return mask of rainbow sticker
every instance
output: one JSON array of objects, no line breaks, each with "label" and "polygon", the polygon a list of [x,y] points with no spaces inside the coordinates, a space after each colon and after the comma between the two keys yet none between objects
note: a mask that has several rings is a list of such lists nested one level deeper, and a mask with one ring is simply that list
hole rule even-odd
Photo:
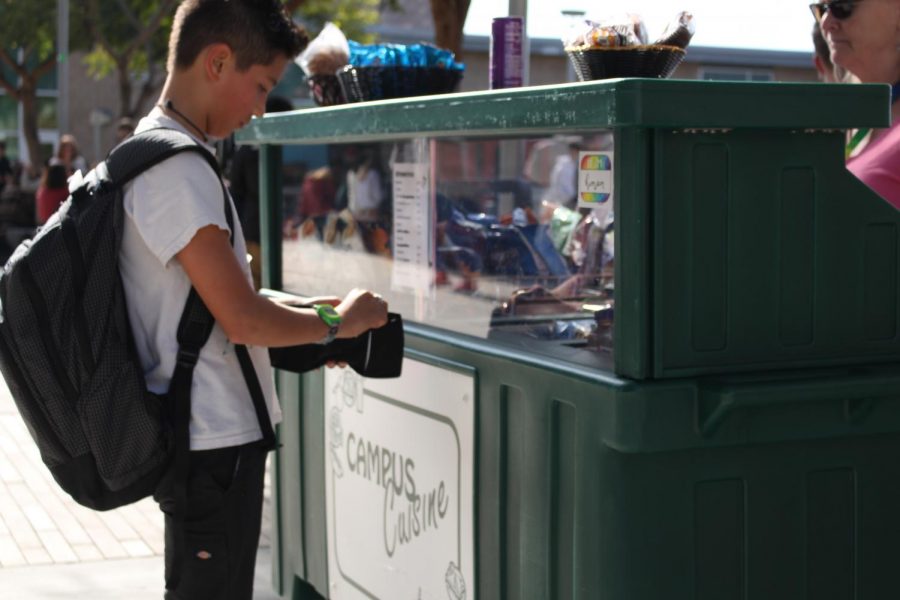
[{"label": "rainbow sticker", "polygon": [[590,170],[595,170],[610,171],[612,168],[612,160],[608,155],[604,154],[597,155],[595,154],[586,154],[581,157],[581,169]]},{"label": "rainbow sticker", "polygon": [[579,207],[592,207],[607,203],[613,195],[613,160],[612,153],[581,152],[579,156],[578,191]]}]

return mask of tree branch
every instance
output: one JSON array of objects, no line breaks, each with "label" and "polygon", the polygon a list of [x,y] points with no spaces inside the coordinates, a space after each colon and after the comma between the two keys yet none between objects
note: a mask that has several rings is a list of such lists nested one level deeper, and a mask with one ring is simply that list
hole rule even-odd
[{"label": "tree branch", "polygon": [[125,0],[116,0],[116,2],[120,8],[122,12],[126,17],[131,24],[136,30],[140,31],[142,24],[135,14],[128,5]]},{"label": "tree branch", "polygon": [[138,37],[127,46],[124,52],[125,56],[131,56],[136,49],[144,45],[160,27],[162,21],[170,12],[178,0],[163,0],[159,10],[145,27],[139,31]]},{"label": "tree branch", "polygon": [[156,81],[156,69],[152,66],[145,81],[142,85],[139,92],[138,97],[134,102],[134,106],[130,108],[128,116],[134,118],[142,108],[145,102],[151,98],[158,90],[160,82]]},{"label": "tree branch", "polygon": [[460,30],[460,34],[462,37],[462,32],[470,5],[470,0],[456,0],[456,4],[458,24]]},{"label": "tree branch", "polygon": [[51,55],[35,68],[32,72],[32,75],[36,81],[37,80],[50,71],[56,66],[57,62],[55,55]]},{"label": "tree branch", "polygon": [[119,58],[113,51],[111,46],[102,30],[99,4],[98,0],[87,0],[87,13],[85,21],[89,34],[101,48],[116,60]]},{"label": "tree branch", "polygon": [[17,102],[20,102],[20,97],[19,90],[14,86],[7,81],[5,77],[0,77],[0,88],[6,91],[7,95]]},{"label": "tree branch", "polygon": [[0,60],[8,66],[20,77],[24,77],[27,73],[18,62],[13,59],[5,48],[0,47]]}]

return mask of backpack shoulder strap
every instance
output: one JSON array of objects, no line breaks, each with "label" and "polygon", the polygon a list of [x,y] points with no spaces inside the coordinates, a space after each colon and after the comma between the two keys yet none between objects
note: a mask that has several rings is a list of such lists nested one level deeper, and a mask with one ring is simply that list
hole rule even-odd
[{"label": "backpack shoulder strap", "polygon": [[118,185],[124,185],[143,172],[177,154],[187,151],[197,152],[205,159],[217,175],[221,177],[221,172],[216,158],[206,149],[185,133],[174,129],[156,128],[136,134],[122,142],[112,150],[105,160],[106,166],[110,179]]}]

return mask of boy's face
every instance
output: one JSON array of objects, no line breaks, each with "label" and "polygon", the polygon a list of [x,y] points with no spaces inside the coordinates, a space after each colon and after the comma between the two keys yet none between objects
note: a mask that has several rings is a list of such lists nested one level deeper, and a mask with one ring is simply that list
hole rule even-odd
[{"label": "boy's face", "polygon": [[215,106],[210,114],[209,129],[208,133],[215,137],[223,138],[249,123],[252,116],[264,115],[267,96],[278,83],[288,63],[288,57],[279,54],[269,65],[254,65],[245,71],[238,71],[233,56],[226,61],[218,85],[217,94],[221,101]]}]

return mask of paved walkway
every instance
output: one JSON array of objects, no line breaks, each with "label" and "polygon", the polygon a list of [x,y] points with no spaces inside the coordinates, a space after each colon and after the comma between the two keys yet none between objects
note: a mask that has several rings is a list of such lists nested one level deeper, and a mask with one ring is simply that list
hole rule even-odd
[{"label": "paved walkway", "polygon": [[[24,600],[83,596],[73,595],[72,582],[80,581],[90,586],[109,579],[113,597],[123,592],[115,584],[118,575],[135,584],[133,571],[141,574],[151,588],[155,586],[152,597],[162,597],[163,519],[157,505],[149,498],[129,506],[106,512],[96,512],[78,505],[55,484],[26,428],[4,383],[0,380],[0,591],[0,598],[11,600],[10,590],[18,590],[16,597]],[[264,594],[256,597],[276,597],[265,593],[269,588],[268,550],[271,525],[270,510],[270,488],[267,476],[262,532],[260,557],[265,565],[258,564],[257,582]],[[61,590],[65,595],[45,594],[39,590],[55,589],[53,585],[48,588],[48,567],[62,567],[52,571],[53,578],[69,579],[70,587]],[[34,595],[28,595],[29,579],[34,585]],[[132,594],[135,589],[129,585],[129,598],[145,597]],[[107,597],[98,592],[91,597]]]}]

